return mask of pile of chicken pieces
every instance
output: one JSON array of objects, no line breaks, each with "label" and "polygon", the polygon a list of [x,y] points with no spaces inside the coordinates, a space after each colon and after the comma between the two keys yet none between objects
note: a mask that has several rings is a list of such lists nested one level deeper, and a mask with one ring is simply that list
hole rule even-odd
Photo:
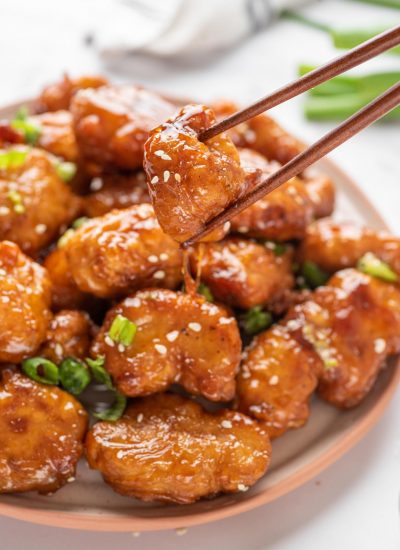
[{"label": "pile of chicken pieces", "polygon": [[[302,150],[302,145],[265,114],[203,143],[197,134],[238,108],[230,102],[182,106],[136,85],[112,85],[102,77],[66,78],[44,89],[25,121],[36,133],[34,140],[24,125],[0,121],[0,493],[35,491],[48,495],[74,479],[77,463],[82,455],[117,493],[149,501],[189,503],[201,498],[247,490],[266,473],[271,458],[271,440],[305,424],[310,414],[309,401],[314,394],[338,408],[355,407],[366,397],[388,357],[400,352],[400,286],[357,269],[360,259],[369,252],[400,276],[400,239],[347,222],[338,224],[329,217],[334,210],[335,194],[333,183],[324,175],[301,174],[257,202],[184,254],[179,244],[200,230],[211,218],[258,185],[263,179]],[[101,360],[117,391],[130,400],[119,419],[88,424],[89,416],[79,399],[56,385],[39,383],[20,370],[21,361],[37,356],[59,364],[66,358]],[[329,275],[324,284],[306,289],[300,267],[310,261]],[[115,319],[126,320],[136,333],[127,343],[111,337]],[[243,319],[265,312],[273,323],[245,334]],[[75,167],[68,183],[59,171],[64,162]]]}]

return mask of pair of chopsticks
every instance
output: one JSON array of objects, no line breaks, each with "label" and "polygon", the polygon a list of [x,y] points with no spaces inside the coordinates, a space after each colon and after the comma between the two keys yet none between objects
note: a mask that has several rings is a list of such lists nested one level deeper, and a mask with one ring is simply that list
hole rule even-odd
[{"label": "pair of chopsticks", "polygon": [[[230,205],[228,208],[212,219],[198,232],[181,245],[186,248],[204,237],[221,225],[229,221],[235,216],[258,200],[295,176],[383,116],[400,104],[400,82],[390,88],[384,93],[331,131],[264,180],[261,184],[249,193]],[[201,141],[205,141],[221,133],[324,82],[400,44],[400,25],[381,34],[351,50],[344,55],[292,82],[244,109],[230,116],[207,129],[198,136]]]}]

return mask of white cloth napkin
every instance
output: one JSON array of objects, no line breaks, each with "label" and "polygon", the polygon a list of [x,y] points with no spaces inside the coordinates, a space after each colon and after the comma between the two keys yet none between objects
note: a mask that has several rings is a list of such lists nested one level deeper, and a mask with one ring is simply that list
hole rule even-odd
[{"label": "white cloth napkin", "polygon": [[199,56],[204,56],[224,50],[243,40],[254,32],[265,27],[278,16],[282,10],[297,7],[311,0],[95,0],[88,0],[93,2],[93,15],[91,32],[94,42],[100,53],[108,62],[126,57],[133,53],[138,53],[160,58],[181,58]]}]

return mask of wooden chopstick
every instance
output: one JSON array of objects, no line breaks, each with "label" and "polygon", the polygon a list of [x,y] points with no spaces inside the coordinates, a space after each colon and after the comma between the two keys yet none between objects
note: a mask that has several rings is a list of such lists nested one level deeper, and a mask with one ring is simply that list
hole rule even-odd
[{"label": "wooden chopstick", "polygon": [[390,88],[383,94],[346,120],[271,175],[266,180],[245,196],[241,198],[207,223],[204,228],[182,244],[182,248],[187,248],[210,233],[219,226],[229,221],[236,215],[290,179],[303,171],[312,164],[386,114],[400,104],[400,82]]},{"label": "wooden chopstick", "polygon": [[207,129],[198,136],[201,141],[205,141],[245,121],[294,97],[374,57],[400,44],[400,25],[388,30],[354,48],[345,54],[314,70],[263,98],[246,108],[235,113]]}]

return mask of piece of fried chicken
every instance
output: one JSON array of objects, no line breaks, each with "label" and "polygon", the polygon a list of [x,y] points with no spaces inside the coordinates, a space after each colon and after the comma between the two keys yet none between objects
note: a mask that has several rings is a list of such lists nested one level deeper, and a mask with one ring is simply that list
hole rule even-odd
[{"label": "piece of fried chicken", "polygon": [[[158,219],[163,230],[177,241],[182,242],[201,230],[205,224],[243,194],[245,190],[244,174],[240,164],[238,153],[230,138],[222,134],[203,143],[198,138],[198,134],[210,126],[215,122],[215,116],[211,109],[201,105],[188,105],[181,110],[175,118],[170,119],[152,131],[145,145],[144,167],[146,172],[151,199]],[[218,232],[218,238],[224,235]],[[205,240],[211,240],[209,235]]]},{"label": "piece of fried chicken", "polygon": [[[223,307],[212,304],[199,295],[194,295],[162,289],[142,290],[127,298],[109,311],[92,348],[92,357],[103,356],[105,359],[105,367],[110,373],[118,390],[122,393],[132,397],[145,395],[166,390],[172,383],[179,383],[190,393],[203,396],[214,401],[230,401],[235,395],[235,379],[240,361],[241,341],[236,321]],[[136,325],[136,333],[131,343],[126,345],[112,339],[110,329],[118,315]]]},{"label": "piece of fried chicken", "polygon": [[389,356],[400,351],[400,290],[395,286],[352,269],[348,269],[335,274],[325,287],[320,287],[303,303],[292,308],[281,323],[257,336],[244,353],[244,358],[237,385],[239,410],[260,420],[266,427],[271,437],[277,437],[288,429],[302,427],[309,415],[308,402],[318,383],[318,391],[322,397],[337,407],[346,408],[357,405],[369,392],[380,370]]},{"label": "piece of fried chicken", "polygon": [[90,466],[100,471],[105,481],[118,493],[148,501],[160,501],[187,504],[204,497],[212,497],[219,493],[231,493],[247,490],[264,474],[269,464],[271,449],[269,439],[264,429],[245,415],[226,409],[213,414],[207,412],[197,403],[177,395],[169,394],[161,394],[138,400],[131,404],[121,419],[116,422],[98,422],[89,432],[86,441],[86,455]]},{"label": "piece of fried chicken", "polygon": [[38,383],[10,368],[6,368],[1,371],[0,392],[0,493],[9,493],[31,491],[37,491],[44,494],[56,491],[68,482],[73,482],[77,463],[83,451],[83,440],[87,425],[87,414],[79,402],[70,394],[54,386],[48,386]]},{"label": "piece of fried chicken", "polygon": [[51,295],[51,284],[45,269],[21,252],[18,246],[14,243],[3,240],[0,244],[0,363],[18,363],[23,359],[35,354],[46,337],[48,326],[51,319],[50,305]]},{"label": "piece of fried chicken", "polygon": [[124,296],[140,288],[153,287],[177,288],[182,280],[182,254],[177,243],[162,231],[155,216],[152,206],[147,203],[120,210],[115,210],[100,217],[89,220],[69,238],[64,248],[68,265],[73,279],[80,290],[102,298],[111,298]]}]

